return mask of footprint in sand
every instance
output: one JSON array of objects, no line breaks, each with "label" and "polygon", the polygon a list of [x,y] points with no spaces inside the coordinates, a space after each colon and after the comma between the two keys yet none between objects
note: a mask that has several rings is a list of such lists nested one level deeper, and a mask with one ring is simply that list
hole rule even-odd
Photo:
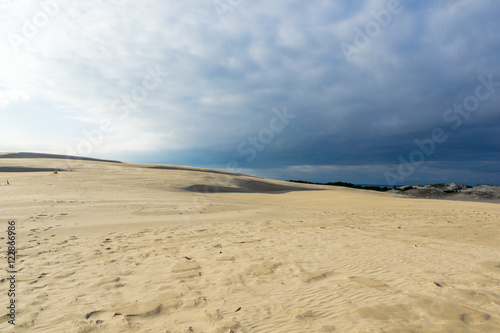
[{"label": "footprint in sand", "polygon": [[99,311],[93,311],[89,313],[85,316],[86,319],[90,319],[95,321],[100,320],[108,320],[116,316],[120,315],[119,313],[97,310]]},{"label": "footprint in sand", "polygon": [[171,270],[175,278],[180,279],[194,278],[195,277],[201,276],[201,272],[199,272],[199,271],[201,267],[195,262],[186,262],[182,263],[179,263],[173,266]]},{"label": "footprint in sand", "polygon": [[349,278],[350,280],[358,283],[367,287],[374,288],[380,288],[387,287],[389,286],[384,283],[363,277],[359,277],[353,276]]},{"label": "footprint in sand", "polygon": [[500,275],[500,261],[487,261],[479,263],[481,266],[491,272],[499,273]]},{"label": "footprint in sand", "polygon": [[301,273],[301,281],[304,282],[308,283],[313,282],[327,278],[334,274],[334,270],[326,270],[308,271],[302,270]]},{"label": "footprint in sand", "polygon": [[218,309],[214,312],[205,311],[205,315],[207,320],[213,327],[215,332],[235,332],[241,326],[240,323],[233,318],[231,319],[225,319],[220,310]]},{"label": "footprint in sand", "polygon": [[246,275],[258,277],[261,276],[274,274],[277,268],[281,266],[283,264],[280,262],[264,261],[259,264],[253,264],[249,266],[246,270]]},{"label": "footprint in sand", "polygon": [[99,281],[94,284],[94,286],[101,286],[109,284],[117,283],[121,281],[121,278],[119,277],[104,277],[99,280]]},{"label": "footprint in sand", "polygon": [[112,320],[121,319],[125,319],[130,322],[131,322],[137,319],[142,319],[151,317],[155,317],[161,315],[167,311],[169,307],[175,307],[178,305],[173,303],[173,306],[164,306],[163,304],[156,302],[148,302],[144,303],[133,303],[126,306],[116,311],[98,310],[90,312],[85,315],[85,319],[98,323]]},{"label": "footprint in sand", "polygon": [[462,313],[460,316],[460,320],[464,323],[469,325],[473,324],[482,323],[491,319],[491,316],[488,314],[480,312],[470,312],[466,313]]}]

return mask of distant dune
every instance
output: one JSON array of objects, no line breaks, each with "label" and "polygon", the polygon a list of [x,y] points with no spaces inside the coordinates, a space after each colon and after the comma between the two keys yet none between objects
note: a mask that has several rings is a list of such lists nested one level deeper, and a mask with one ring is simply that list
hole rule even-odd
[{"label": "distant dune", "polygon": [[[235,173],[217,170],[171,165],[139,164],[125,163],[118,161],[72,156],[47,154],[33,153],[0,153],[0,172],[44,172],[48,171],[67,172],[73,171],[73,168],[79,168],[92,165],[93,168],[100,168],[105,166],[97,164],[82,164],[81,161],[90,162],[98,162],[117,163],[126,168],[149,169],[157,170],[166,172],[171,171],[181,171],[208,174],[214,174],[216,178],[210,177],[206,179],[210,180],[203,184],[191,183],[190,181],[179,188],[193,192],[211,193],[226,192],[253,192],[257,193],[293,191],[300,190],[321,189],[316,186],[299,184],[291,184],[288,182],[264,179],[256,177]],[[224,179],[224,184],[220,183],[220,179]],[[111,164],[112,169],[117,167]],[[213,179],[218,179],[214,183]],[[198,177],[192,177],[193,180]]]},{"label": "distant dune", "polygon": [[[14,221],[16,254],[15,273],[5,273],[0,280],[0,305],[5,309],[0,316],[0,332],[73,332],[77,333],[166,332],[176,333],[331,332],[500,332],[500,204],[485,202],[415,199],[391,193],[360,190],[342,187],[291,183],[214,170],[168,165],[143,165],[92,159],[78,159],[52,155],[2,154],[0,161],[0,239],[6,244],[8,221]],[[9,323],[7,308],[15,300],[15,327]],[[3,270],[8,271],[6,246],[0,257]],[[15,296],[7,294],[13,287]]]},{"label": "distant dune", "polygon": [[0,166],[0,172],[34,172],[61,171],[66,171],[66,169],[48,168],[25,167],[8,167]]},{"label": "distant dune", "polygon": [[235,183],[236,187],[221,186],[203,185],[192,185],[185,188],[190,191],[214,193],[217,192],[235,193],[239,192],[258,193],[277,192],[290,191],[311,190],[311,188],[307,188],[298,186],[294,186],[283,184],[274,183],[269,181],[245,180],[239,180]]},{"label": "distant dune", "polygon": [[15,159],[60,159],[78,160],[87,161],[96,161],[103,162],[120,163],[122,162],[112,160],[108,160],[92,158],[76,156],[65,155],[51,154],[38,153],[20,152],[15,153],[0,153],[0,158]]}]

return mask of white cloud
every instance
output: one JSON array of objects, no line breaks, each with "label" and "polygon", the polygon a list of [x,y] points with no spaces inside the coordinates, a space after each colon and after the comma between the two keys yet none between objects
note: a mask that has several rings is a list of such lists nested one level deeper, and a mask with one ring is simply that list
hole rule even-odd
[{"label": "white cloud", "polygon": [[7,90],[3,91],[0,91],[0,109],[1,109],[7,106],[12,103],[29,100],[29,96],[25,91],[21,90]]}]

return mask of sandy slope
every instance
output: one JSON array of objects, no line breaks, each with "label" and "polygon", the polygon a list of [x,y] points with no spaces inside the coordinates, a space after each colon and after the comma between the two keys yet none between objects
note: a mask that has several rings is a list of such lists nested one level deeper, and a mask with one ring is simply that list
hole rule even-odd
[{"label": "sandy slope", "polygon": [[[160,169],[121,163],[34,158],[12,159],[0,158],[0,166],[12,168],[22,167],[73,170],[69,172],[0,172],[0,216],[2,244],[1,269],[6,269],[5,241],[7,221],[15,218],[18,229],[18,311],[15,330],[2,315],[0,322],[0,332],[341,332],[500,332],[500,204],[408,199],[389,194],[330,187],[312,191],[284,191],[283,183],[235,175],[174,167]],[[0,306],[6,314],[8,281],[0,281]],[[210,194],[195,192],[206,188]],[[303,188],[319,188],[293,184]]]}]

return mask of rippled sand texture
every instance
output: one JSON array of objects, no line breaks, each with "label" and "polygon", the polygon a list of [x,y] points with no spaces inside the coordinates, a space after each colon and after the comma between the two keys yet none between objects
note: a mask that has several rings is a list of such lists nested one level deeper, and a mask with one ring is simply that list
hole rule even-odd
[{"label": "rippled sand texture", "polygon": [[[156,168],[120,163],[31,158],[15,159],[3,158],[0,163],[4,167],[71,169],[67,172],[0,172],[0,236],[5,245],[7,221],[14,218],[18,229],[17,317],[15,330],[6,320],[8,280],[0,281],[1,332],[383,332],[500,332],[500,204],[401,198],[391,194],[341,188],[293,184],[293,192],[286,188],[289,183],[175,167]],[[0,268],[6,269],[6,255],[3,249]]]}]

